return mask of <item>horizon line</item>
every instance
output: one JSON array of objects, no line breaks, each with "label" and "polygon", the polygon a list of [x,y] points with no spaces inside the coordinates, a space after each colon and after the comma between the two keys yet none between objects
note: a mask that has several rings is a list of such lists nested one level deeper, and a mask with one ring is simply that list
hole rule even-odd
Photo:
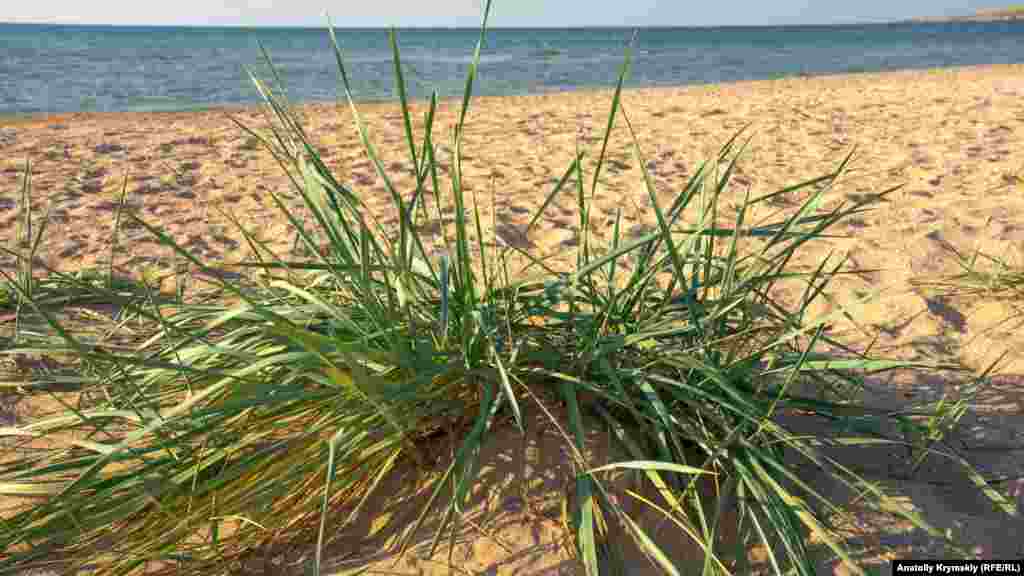
[{"label": "horizon line", "polygon": [[[717,24],[627,25],[623,24],[571,25],[489,25],[487,30],[504,29],[550,29],[555,30],[578,29],[692,29],[715,28],[761,28],[784,27],[819,27],[921,23],[945,23],[946,19],[954,22],[957,16],[948,17],[914,17],[898,19],[856,20],[820,23],[738,24]],[[59,26],[85,26],[119,28],[205,28],[228,29],[284,29],[321,30],[329,26],[287,24],[283,25],[265,24],[164,24],[142,23],[97,23],[62,21],[8,21],[0,19],[0,25]],[[387,30],[391,29],[406,30],[479,30],[480,26],[413,25],[407,26],[383,25],[351,25],[349,26],[331,26],[337,30]]]},{"label": "horizon line", "polygon": [[[879,26],[895,24],[965,24],[952,19],[957,16],[942,17],[938,19],[922,16],[906,18],[869,20],[848,20],[832,23],[770,24],[701,24],[679,25],[601,25],[547,26],[487,26],[487,30],[591,30],[596,29],[619,30],[677,30],[739,28],[817,28],[851,26]],[[17,22],[17,20],[0,20],[0,26],[44,26],[118,28],[200,28],[238,30],[264,29],[271,30],[324,30],[329,26],[301,25],[277,25],[261,24],[253,25],[231,24],[111,24],[64,22]],[[480,26],[333,26],[334,30],[430,30],[455,30],[480,31]],[[995,24],[1001,20],[991,20]]]}]

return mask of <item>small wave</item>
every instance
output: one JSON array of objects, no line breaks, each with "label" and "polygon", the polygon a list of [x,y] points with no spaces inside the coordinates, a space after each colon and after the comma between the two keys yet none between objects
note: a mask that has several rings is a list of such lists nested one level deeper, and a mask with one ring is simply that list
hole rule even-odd
[{"label": "small wave", "polygon": [[562,54],[562,50],[555,48],[551,48],[550,47],[532,51],[528,54],[530,58],[552,58],[558,56]]}]

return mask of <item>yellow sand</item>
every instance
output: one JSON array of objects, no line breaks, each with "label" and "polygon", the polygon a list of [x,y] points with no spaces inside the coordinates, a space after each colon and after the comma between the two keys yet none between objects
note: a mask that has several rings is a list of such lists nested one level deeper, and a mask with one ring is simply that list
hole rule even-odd
[{"label": "yellow sand", "polygon": [[[875,351],[903,358],[958,360],[977,370],[1010,350],[999,393],[991,396],[1002,412],[1000,424],[1020,430],[1021,392],[1023,333],[1015,323],[1000,323],[1013,309],[992,299],[940,299],[914,288],[912,280],[959,270],[949,246],[967,254],[978,248],[1018,263],[1024,228],[1024,66],[1014,65],[784,79],[719,85],[625,90],[622,100],[657,188],[658,203],[668,204],[703,160],[711,157],[734,132],[749,124],[752,139],[735,178],[734,193],[764,194],[828,172],[856,147],[852,170],[826,197],[825,208],[901,185],[875,211],[858,216],[836,229],[849,237],[817,242],[793,265],[814,266],[831,250],[850,253],[852,265],[865,271],[834,280],[830,294],[836,304],[851,305],[858,297],[881,289],[879,300],[851,309],[850,319],[837,318],[832,334],[863,346],[881,331]],[[127,171],[129,199],[147,220],[160,225],[205,260],[231,262],[247,258],[248,246],[218,210],[230,210],[284,256],[294,237],[267,195],[270,190],[291,194],[288,181],[269,153],[246,147],[246,136],[220,112],[77,114],[9,121],[0,144],[0,235],[12,243],[18,214],[15,203],[25,156],[33,160],[34,208],[41,215],[50,197],[51,221],[40,258],[61,271],[91,266],[109,255],[113,208]],[[572,190],[566,190],[526,238],[522,229],[572,160],[576,140],[587,152],[587,192],[611,101],[610,90],[533,96],[474,98],[467,122],[462,165],[466,188],[477,196],[490,238],[492,203],[500,237],[541,255],[554,254],[557,268],[572,262],[577,214]],[[363,151],[347,107],[303,106],[307,127],[338,179],[360,194],[385,226],[396,221],[382,183]],[[655,221],[620,115],[594,202],[593,221],[599,236],[608,241],[613,217],[621,207],[624,229],[635,233]],[[407,199],[414,187],[398,104],[368,104],[359,106],[390,176]],[[974,504],[966,520],[940,494],[915,503],[944,518],[977,522],[974,540],[1007,558],[1023,551],[998,536],[1006,524]],[[169,254],[142,230],[123,230],[115,264],[126,273],[136,273]],[[450,129],[457,119],[458,101],[443,101],[434,128],[448,192]],[[936,397],[947,380],[902,377],[884,384],[915,400]],[[756,216],[777,219],[795,207],[807,193],[788,195]],[[246,125],[262,131],[266,124],[256,108],[230,110]],[[414,106],[417,142],[421,142],[424,105]],[[815,312],[838,309],[822,304]],[[11,258],[0,258],[9,271]]]}]

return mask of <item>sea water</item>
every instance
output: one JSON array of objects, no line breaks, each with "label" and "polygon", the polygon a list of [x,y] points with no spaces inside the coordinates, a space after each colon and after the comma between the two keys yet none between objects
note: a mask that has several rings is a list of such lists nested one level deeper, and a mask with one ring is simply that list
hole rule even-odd
[{"label": "sea water", "polygon": [[[0,114],[54,113],[83,111],[182,110],[262,101],[244,68],[249,66],[261,79],[270,77],[259,47],[266,48],[292,101],[334,101],[344,96],[333,49],[326,28],[255,28],[0,24]],[[1024,21],[1009,22],[901,23],[855,25],[637,29],[629,86],[669,86],[797,76],[1024,62]],[[498,28],[486,32],[475,95],[527,94],[614,86],[633,28],[526,29]],[[404,74],[410,98],[421,99],[435,89],[441,98],[461,95],[479,29],[397,29]],[[356,100],[386,100],[396,97],[393,60],[387,29],[336,29]]]}]

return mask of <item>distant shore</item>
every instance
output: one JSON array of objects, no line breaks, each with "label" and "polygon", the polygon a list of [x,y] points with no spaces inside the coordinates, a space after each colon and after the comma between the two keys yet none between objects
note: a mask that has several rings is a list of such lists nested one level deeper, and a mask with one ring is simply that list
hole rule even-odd
[{"label": "distant shore", "polygon": [[1009,8],[981,10],[971,15],[945,17],[921,17],[912,19],[909,21],[919,23],[946,22],[991,22],[1024,20],[1024,6],[1018,6]]}]

